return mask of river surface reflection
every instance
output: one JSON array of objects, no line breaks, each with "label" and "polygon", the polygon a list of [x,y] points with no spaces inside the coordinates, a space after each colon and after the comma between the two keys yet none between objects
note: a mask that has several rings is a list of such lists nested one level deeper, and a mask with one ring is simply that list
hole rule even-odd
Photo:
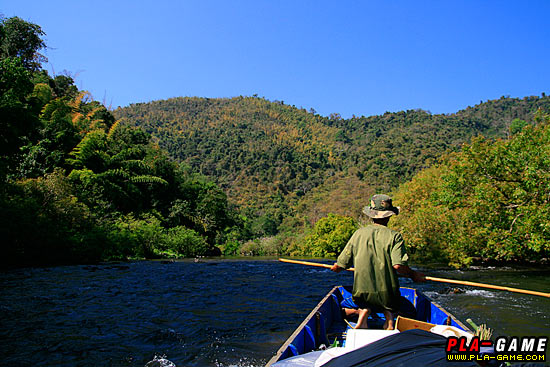
[{"label": "river surface reflection", "polygon": [[[0,273],[0,340],[1,366],[144,366],[152,361],[165,359],[178,366],[263,366],[309,312],[334,285],[352,285],[353,275],[348,272],[335,274],[327,270],[280,263],[274,260],[225,260],[213,259],[197,263],[188,261],[169,263],[153,261],[85,266],[70,266],[13,270]],[[462,293],[449,292],[449,285],[438,283],[425,283],[416,286],[460,319],[470,318],[477,323],[486,323],[499,335],[550,335],[550,299],[460,286]],[[468,280],[550,292],[550,270],[529,270],[480,268],[467,271],[425,271],[433,276]],[[414,286],[408,279],[401,279],[402,286]]]}]

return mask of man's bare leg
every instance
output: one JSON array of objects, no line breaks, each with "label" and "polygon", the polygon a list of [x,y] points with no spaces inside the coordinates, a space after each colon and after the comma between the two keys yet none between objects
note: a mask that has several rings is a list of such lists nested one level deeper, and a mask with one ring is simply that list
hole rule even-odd
[{"label": "man's bare leg", "polygon": [[357,324],[355,327],[355,329],[366,329],[368,328],[367,321],[368,317],[371,312],[372,311],[368,308],[364,309],[359,309],[359,316]]},{"label": "man's bare leg", "polygon": [[359,315],[359,311],[358,309],[344,308],[343,309],[344,313],[346,318],[353,316],[357,316]]},{"label": "man's bare leg", "polygon": [[386,320],[383,326],[383,329],[386,330],[394,330],[394,316],[395,316],[392,312],[388,310],[384,310],[383,312]]}]

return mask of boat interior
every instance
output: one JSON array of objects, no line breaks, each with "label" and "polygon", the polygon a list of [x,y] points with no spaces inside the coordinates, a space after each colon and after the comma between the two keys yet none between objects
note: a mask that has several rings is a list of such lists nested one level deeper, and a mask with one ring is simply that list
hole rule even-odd
[{"label": "boat interior", "polygon": [[350,289],[343,286],[336,286],[325,296],[281,347],[275,356],[268,362],[267,366],[284,359],[313,351],[326,349],[332,347],[339,347],[356,348],[401,331],[412,329],[419,329],[428,330],[435,325],[445,325],[452,326],[466,332],[472,331],[448,312],[419,291],[413,288],[401,287],[402,303],[403,307],[400,311],[395,324],[395,330],[382,330],[383,326],[386,320],[383,313],[372,313],[368,319],[368,329],[355,329],[355,320],[344,318],[341,305],[346,298],[351,296]]}]

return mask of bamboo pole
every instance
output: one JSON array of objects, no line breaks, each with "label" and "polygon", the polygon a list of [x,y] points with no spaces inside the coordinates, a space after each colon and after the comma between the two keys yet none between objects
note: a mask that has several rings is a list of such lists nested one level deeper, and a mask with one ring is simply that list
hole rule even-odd
[{"label": "bamboo pole", "polygon": [[528,290],[509,287],[504,286],[500,286],[483,283],[479,283],[467,281],[463,281],[443,278],[438,278],[429,276],[425,276],[426,280],[430,280],[431,281],[448,283],[464,285],[475,287],[478,287],[506,291],[526,294],[540,296],[550,298],[550,293],[546,293],[542,292]]},{"label": "bamboo pole", "polygon": [[[289,263],[309,266],[326,268],[327,269],[331,269],[332,266],[330,265],[319,263],[303,261],[294,260],[279,258],[279,261]],[[349,268],[345,270],[351,271],[354,271],[354,268]]]},{"label": "bamboo pole", "polygon": [[[485,288],[512,292],[540,296],[550,298],[550,293],[547,293],[516,288],[480,283],[450,279],[427,276],[424,278],[431,281],[464,285],[468,286]],[[279,261],[287,263],[291,263],[295,264],[319,267],[330,269],[332,266],[330,265],[312,262],[294,260],[279,258]],[[354,271],[354,268],[349,268],[348,271]]]}]

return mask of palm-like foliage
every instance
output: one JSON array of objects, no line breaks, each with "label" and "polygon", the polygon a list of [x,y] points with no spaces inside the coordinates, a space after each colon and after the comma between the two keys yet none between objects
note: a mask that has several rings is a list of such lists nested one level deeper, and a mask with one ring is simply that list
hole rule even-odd
[{"label": "palm-like foliage", "polygon": [[69,177],[86,189],[100,196],[88,198],[97,204],[103,202],[109,202],[118,210],[124,212],[146,208],[150,202],[148,195],[151,186],[169,184],[166,180],[155,174],[154,157],[155,151],[140,131],[114,124],[108,132],[101,130],[89,131],[81,141],[70,154],[71,158],[67,161],[74,167]]}]

